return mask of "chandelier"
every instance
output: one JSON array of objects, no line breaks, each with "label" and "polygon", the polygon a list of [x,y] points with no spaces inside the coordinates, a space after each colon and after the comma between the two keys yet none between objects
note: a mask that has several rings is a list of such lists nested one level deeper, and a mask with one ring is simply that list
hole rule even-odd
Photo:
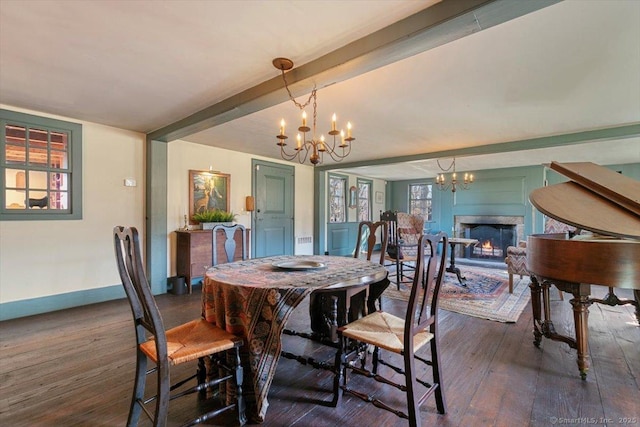
[{"label": "chandelier", "polygon": [[[306,102],[302,104],[298,103],[293,97],[286,81],[285,72],[293,68],[293,62],[286,58],[277,58],[273,60],[273,65],[281,71],[286,90],[290,99],[302,112],[302,121],[299,127],[293,152],[289,152],[285,149],[286,145],[285,122],[283,118],[280,123],[280,134],[276,136],[278,140],[277,144],[280,148],[280,152],[282,159],[290,161],[296,159],[302,165],[308,157],[310,162],[314,165],[322,163],[324,153],[328,154],[335,162],[339,162],[349,155],[351,150],[351,142],[356,139],[352,136],[352,126],[348,121],[346,136],[344,130],[337,130],[336,115],[333,114],[329,133],[331,140],[326,142],[324,135],[316,136],[317,102],[317,92],[315,86]],[[313,111],[312,128],[307,126],[307,115],[304,109],[312,102]],[[311,138],[307,140],[307,134],[312,131]]]},{"label": "chandelier", "polygon": [[452,162],[448,168],[443,168],[441,164],[439,159],[437,159],[437,163],[442,172],[449,172],[452,168],[453,170],[450,183],[447,183],[447,179],[445,178],[444,173],[440,173],[436,178],[436,183],[441,191],[445,191],[451,189],[451,191],[455,193],[460,183],[463,190],[468,190],[473,182],[474,180],[473,174],[465,173],[463,179],[462,184],[457,180],[457,176],[455,162],[455,156]]}]

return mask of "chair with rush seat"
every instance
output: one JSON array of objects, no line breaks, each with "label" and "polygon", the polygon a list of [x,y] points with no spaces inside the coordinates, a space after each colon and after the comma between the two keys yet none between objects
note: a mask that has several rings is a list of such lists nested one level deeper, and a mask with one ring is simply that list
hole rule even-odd
[{"label": "chair with rush seat", "polygon": [[[418,241],[415,271],[405,318],[401,318],[382,311],[377,311],[337,329],[342,343],[335,362],[338,375],[335,380],[340,382],[338,400],[340,402],[342,392],[351,394],[377,407],[394,413],[400,417],[408,419],[410,427],[421,427],[421,422],[419,406],[431,395],[435,395],[437,411],[443,415],[446,411],[446,406],[438,350],[438,299],[444,273],[448,241],[444,232],[437,235],[422,235]],[[357,391],[349,387],[349,372],[361,375],[366,379],[393,386],[406,393],[407,407],[405,412],[392,407],[373,396],[369,395],[369,390]],[[423,370],[416,367],[418,361],[431,367],[432,382],[428,382],[418,377],[417,373]],[[403,375],[404,380],[401,384],[391,380],[391,376],[384,377],[379,371],[380,364],[392,369],[391,375],[398,373]],[[398,362],[391,363],[380,356],[382,350],[402,356],[403,366],[397,366]],[[371,370],[366,370],[367,354],[358,343],[374,346],[371,366]],[[416,353],[430,343],[431,360],[427,360]],[[441,259],[437,262],[437,247],[440,243]],[[350,360],[354,355],[359,356],[354,360]],[[356,366],[359,359],[360,367]]]},{"label": "chair with rush seat", "polygon": [[[370,311],[376,311],[375,301],[380,299],[389,282],[387,278],[384,281],[364,287],[351,287],[339,290],[325,290],[321,289],[313,291],[310,297],[310,314],[312,331],[328,336],[332,342],[337,342],[336,328],[348,322],[364,316]],[[381,221],[375,223],[364,221],[358,224],[358,232],[354,254],[354,259],[364,256],[371,262],[379,229],[381,234],[381,249],[379,263],[384,264],[384,252],[386,248],[388,239],[388,232],[386,224]]]},{"label": "chair with rush seat", "polygon": [[[152,420],[154,426],[166,426],[170,400],[189,394],[219,387],[225,382],[232,380],[229,394],[236,397],[227,396],[229,404],[201,415],[183,424],[189,426],[203,422],[228,411],[235,411],[235,424],[242,425],[246,424],[244,400],[242,396],[242,385],[243,377],[239,350],[243,343],[242,339],[219,328],[200,318],[165,331],[163,321],[150,288],[142,263],[138,234],[136,229],[117,226],[114,230],[114,243],[118,270],[131,307],[135,327],[137,363],[135,381],[128,419],[127,426],[136,426],[142,411]],[[171,384],[170,372],[173,366],[198,360],[197,372],[183,380]],[[156,373],[157,388],[154,396],[145,397],[146,375]],[[210,364],[222,374],[211,380],[206,379],[205,358],[209,358]],[[187,382],[197,378],[197,385],[182,390]],[[147,371],[148,359],[156,366]],[[155,401],[155,411],[146,405]]]}]

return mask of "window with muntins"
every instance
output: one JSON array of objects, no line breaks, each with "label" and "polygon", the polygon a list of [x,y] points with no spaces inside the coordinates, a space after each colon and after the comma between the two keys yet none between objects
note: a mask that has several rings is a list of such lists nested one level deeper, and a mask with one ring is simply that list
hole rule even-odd
[{"label": "window with muntins", "polygon": [[82,126],[78,124],[0,109],[0,135],[1,153],[0,166],[2,170],[0,177],[1,192],[0,197],[0,213],[3,220],[81,219],[81,213],[81,171]]},{"label": "window with muntins", "polygon": [[357,183],[358,187],[357,214],[359,222],[371,220],[371,181],[367,181],[358,179]]},{"label": "window with muntins", "polygon": [[432,220],[432,184],[410,184],[409,189],[409,214],[420,214],[427,222]]},{"label": "window with muntins", "polygon": [[329,222],[334,223],[346,222],[346,178],[337,176],[329,176]]}]

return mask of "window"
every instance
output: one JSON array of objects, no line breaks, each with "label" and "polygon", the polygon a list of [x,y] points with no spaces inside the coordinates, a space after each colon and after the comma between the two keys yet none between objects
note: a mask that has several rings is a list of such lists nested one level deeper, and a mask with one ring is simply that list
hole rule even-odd
[{"label": "window", "polygon": [[78,124],[0,109],[0,168],[0,211],[2,220],[81,219],[82,178],[81,171],[82,127]]},{"label": "window", "polygon": [[410,184],[409,189],[409,213],[421,215],[427,222],[432,220],[432,184]]},{"label": "window", "polygon": [[329,222],[334,223],[346,222],[346,178],[338,176],[329,176]]},{"label": "window", "polygon": [[358,187],[357,214],[359,222],[364,221],[371,221],[371,181],[367,181],[358,179],[357,183]]}]

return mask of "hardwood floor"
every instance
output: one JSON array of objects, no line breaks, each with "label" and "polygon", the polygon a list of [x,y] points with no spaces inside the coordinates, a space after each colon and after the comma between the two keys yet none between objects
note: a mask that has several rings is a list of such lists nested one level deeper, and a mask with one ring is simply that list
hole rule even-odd
[{"label": "hardwood floor", "polygon": [[[515,324],[503,324],[443,311],[440,318],[441,348],[448,414],[438,415],[432,398],[422,406],[423,425],[448,426],[546,426],[558,424],[622,425],[622,418],[632,419],[628,424],[640,424],[640,331],[631,306],[611,307],[594,304],[590,309],[589,323],[591,367],[586,381],[580,380],[575,359],[577,354],[565,344],[544,339],[540,350],[532,345],[532,316],[528,307]],[[0,323],[0,426],[123,426],[126,422],[135,363],[132,321],[127,301],[120,300]],[[281,359],[270,393],[265,427],[304,426],[401,426],[409,424],[392,414],[345,395],[341,407],[333,408],[317,404],[317,399],[329,399],[331,383],[328,373],[315,370],[291,360]],[[199,287],[191,296],[162,295],[156,297],[167,327],[198,317],[200,312]],[[564,301],[553,301],[554,323],[558,332],[572,334],[573,323],[568,294]],[[300,338],[285,336],[283,342],[284,348],[330,359],[332,354]],[[196,406],[195,399],[189,397],[171,403],[170,425],[178,425]],[[307,305],[300,305],[288,324],[301,330],[308,321]],[[383,389],[391,402],[399,402],[404,394],[375,385],[372,389]],[[400,312],[404,303],[385,299],[385,310]],[[618,296],[631,298],[631,291],[617,290]],[[593,287],[599,296],[605,293],[605,288]]]}]

